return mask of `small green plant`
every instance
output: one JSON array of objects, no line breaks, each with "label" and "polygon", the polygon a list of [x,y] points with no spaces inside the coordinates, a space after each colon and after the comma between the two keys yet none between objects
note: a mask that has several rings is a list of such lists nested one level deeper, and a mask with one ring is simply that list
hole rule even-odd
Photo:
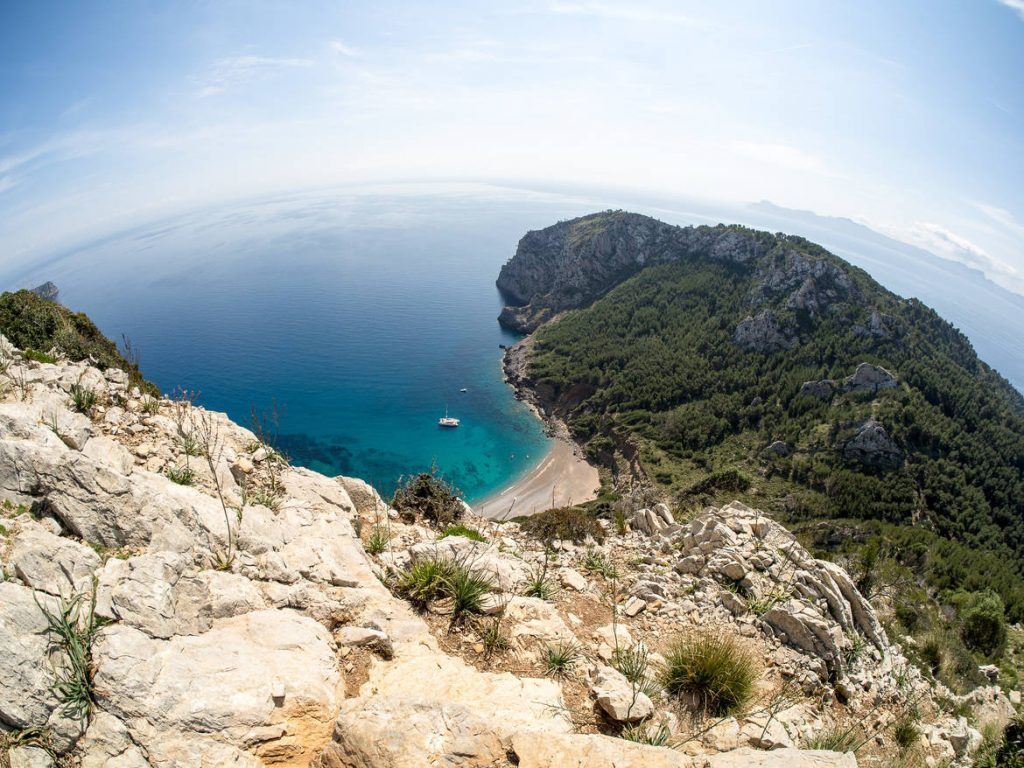
[{"label": "small green plant", "polygon": [[179,434],[178,442],[182,451],[186,456],[193,457],[201,456],[202,451],[202,447],[194,435],[187,433]]},{"label": "small green plant", "polygon": [[843,728],[839,726],[834,726],[820,731],[805,741],[804,748],[810,750],[823,750],[843,753],[853,751],[859,746],[855,728]]},{"label": "small green plant", "polygon": [[27,360],[48,364],[55,364],[58,362],[56,358],[51,355],[29,348],[23,350],[23,357]]},{"label": "small green plant", "polygon": [[618,535],[623,536],[628,532],[628,526],[626,514],[624,510],[620,508],[616,508],[613,513],[613,517],[616,531]]},{"label": "small green plant", "polygon": [[524,591],[525,596],[538,598],[544,600],[551,600],[554,596],[556,591],[554,583],[550,576],[548,566],[548,554],[546,551],[543,562],[535,566],[530,573]]},{"label": "small green plant", "polygon": [[250,493],[247,498],[247,502],[254,505],[265,506],[267,509],[276,510],[280,507],[281,501],[280,496],[275,492],[267,488],[258,488]]},{"label": "small green plant", "polygon": [[651,726],[645,721],[639,723],[626,725],[619,734],[621,738],[629,741],[652,746],[663,747],[670,745],[671,731],[667,723],[663,722],[656,726]]},{"label": "small green plant", "polygon": [[916,721],[912,716],[908,714],[897,721],[893,728],[893,738],[901,753],[905,753],[918,741],[920,734],[920,729]]},{"label": "small green plant", "polygon": [[51,645],[60,655],[60,663],[54,668],[55,679],[53,691],[62,705],[62,713],[69,718],[86,719],[94,703],[92,645],[96,634],[103,624],[95,613],[96,591],[94,582],[91,594],[76,593],[68,598],[61,598],[53,611],[37,598],[37,603],[47,622],[47,630],[51,637]]},{"label": "small green plant", "polygon": [[546,673],[553,676],[562,676],[572,671],[582,658],[582,650],[576,642],[563,640],[548,646],[545,651],[544,661]]},{"label": "small green plant", "polygon": [[607,579],[612,579],[617,578],[618,574],[617,570],[613,564],[609,561],[605,555],[591,547],[585,554],[581,564],[584,570],[602,575]]},{"label": "small green plant", "polygon": [[462,524],[457,524],[446,527],[438,538],[441,539],[451,536],[461,536],[479,542],[484,542],[485,538],[478,530],[468,527]]},{"label": "small green plant", "polygon": [[686,696],[691,698],[699,710],[718,716],[740,713],[753,697],[759,674],[759,667],[753,655],[733,637],[709,631],[698,631],[676,637],[670,642],[665,653],[665,661],[661,682],[667,692],[678,697]]},{"label": "small green plant", "polygon": [[390,541],[391,537],[387,529],[379,524],[375,524],[371,532],[366,545],[366,551],[374,555],[379,554],[385,551]]},{"label": "small green plant", "polygon": [[862,657],[867,647],[865,639],[858,632],[855,631],[848,633],[847,637],[850,643],[849,647],[845,650],[844,659],[847,666],[852,666]]},{"label": "small green plant", "polygon": [[80,413],[88,415],[98,402],[98,395],[96,391],[90,388],[76,383],[71,386],[70,392],[74,409]]},{"label": "small green plant", "polygon": [[501,615],[494,617],[485,623],[482,627],[477,630],[485,650],[487,656],[493,655],[494,653],[506,650],[511,647],[511,641],[507,633],[503,631],[501,624]]},{"label": "small green plant", "polygon": [[624,676],[630,683],[634,692],[643,693],[653,699],[661,693],[662,689],[658,681],[651,676],[651,663],[650,652],[643,643],[638,643],[631,648],[619,648],[614,651],[612,659],[612,666]]},{"label": "small green plant", "polygon": [[177,484],[186,486],[190,486],[194,484],[196,478],[193,470],[187,466],[171,466],[166,469],[165,474],[168,479]]},{"label": "small green plant", "polygon": [[776,605],[788,599],[789,594],[786,590],[780,589],[776,589],[763,595],[751,596],[748,600],[748,607],[753,614],[760,617],[769,611]]},{"label": "small green plant", "polygon": [[[158,398],[151,396],[146,396],[141,401],[140,405],[142,412],[146,415],[151,416],[159,413],[160,407],[160,402]],[[188,454],[191,455],[199,455],[197,454]]]}]

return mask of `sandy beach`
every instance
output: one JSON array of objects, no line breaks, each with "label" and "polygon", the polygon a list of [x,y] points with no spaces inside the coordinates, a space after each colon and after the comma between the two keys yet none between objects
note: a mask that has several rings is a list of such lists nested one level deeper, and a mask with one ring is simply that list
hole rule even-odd
[{"label": "sandy beach", "polygon": [[502,519],[531,514],[552,508],[552,497],[555,507],[594,499],[600,483],[597,469],[576,455],[572,445],[563,439],[556,439],[551,450],[539,464],[506,489],[473,505],[474,512],[482,516],[494,519]]}]

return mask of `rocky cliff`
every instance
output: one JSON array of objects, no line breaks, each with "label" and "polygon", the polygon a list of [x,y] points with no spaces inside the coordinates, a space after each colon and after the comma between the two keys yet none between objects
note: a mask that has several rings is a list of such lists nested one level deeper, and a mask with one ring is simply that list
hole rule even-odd
[{"label": "rocky cliff", "polygon": [[[119,368],[97,369],[87,361],[33,361],[0,339],[0,765],[99,768],[309,766],[359,768],[526,766],[530,768],[656,766],[679,768],[854,768],[854,754],[800,749],[826,730],[872,721],[858,752],[868,765],[885,761],[887,732],[911,704],[924,715],[921,749],[937,758],[965,761],[980,737],[965,721],[943,711],[935,691],[886,639],[872,610],[840,568],[812,559],[780,526],[741,504],[710,510],[681,525],[663,510],[640,509],[618,534],[600,526],[578,540],[538,540],[523,527],[468,518],[449,536],[414,516],[398,514],[361,480],[327,477],[290,465],[254,434],[188,400],[144,396]],[[741,709],[712,722],[657,684],[665,639],[708,628],[745,646],[756,663],[756,691]],[[448,562],[442,593],[425,597],[408,586],[413,574],[440,567]],[[955,706],[983,706],[986,718],[1005,719],[1005,699],[991,689]],[[460,574],[478,574],[487,597],[467,608],[470,595],[449,589]]]}]

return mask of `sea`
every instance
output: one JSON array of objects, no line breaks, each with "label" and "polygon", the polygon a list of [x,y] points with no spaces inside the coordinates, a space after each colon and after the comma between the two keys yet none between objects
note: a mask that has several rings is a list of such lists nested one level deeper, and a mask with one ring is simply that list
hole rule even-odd
[{"label": "sea", "polygon": [[[657,200],[627,200],[609,191],[580,193],[487,184],[433,183],[365,186],[299,192],[210,207],[110,235],[49,256],[0,287],[27,287],[50,280],[58,284],[62,304],[88,314],[111,339],[127,338],[139,353],[144,374],[167,394],[179,388],[199,392],[199,402],[248,426],[257,422],[295,463],[331,475],[360,476],[387,495],[410,474],[435,468],[472,503],[504,488],[539,462],[551,446],[541,422],[502,379],[501,348],[518,340],[495,322],[502,302],[493,282],[524,232],[608,207],[629,207],[679,224],[739,220],[751,211],[665,205]],[[959,325],[973,340],[1005,337],[961,317]],[[871,271],[871,256],[854,246],[841,254]],[[927,303],[941,298],[924,280],[916,294]],[[883,282],[895,256],[889,252],[874,275]],[[1004,355],[1016,363],[1024,327]],[[438,418],[447,414],[461,420],[457,429],[439,427]],[[914,293],[917,283],[900,283],[901,294]],[[1011,377],[1020,388],[1024,371]]]}]

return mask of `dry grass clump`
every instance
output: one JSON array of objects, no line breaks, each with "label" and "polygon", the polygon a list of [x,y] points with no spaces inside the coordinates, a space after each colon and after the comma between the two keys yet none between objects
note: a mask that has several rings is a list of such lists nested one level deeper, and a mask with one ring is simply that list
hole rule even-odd
[{"label": "dry grass clump", "polygon": [[698,631],[677,636],[670,642],[664,654],[665,662],[660,683],[669,694],[682,698],[689,698],[698,710],[716,716],[725,716],[742,712],[753,698],[760,673],[760,666],[753,654],[733,636],[711,631]]}]

